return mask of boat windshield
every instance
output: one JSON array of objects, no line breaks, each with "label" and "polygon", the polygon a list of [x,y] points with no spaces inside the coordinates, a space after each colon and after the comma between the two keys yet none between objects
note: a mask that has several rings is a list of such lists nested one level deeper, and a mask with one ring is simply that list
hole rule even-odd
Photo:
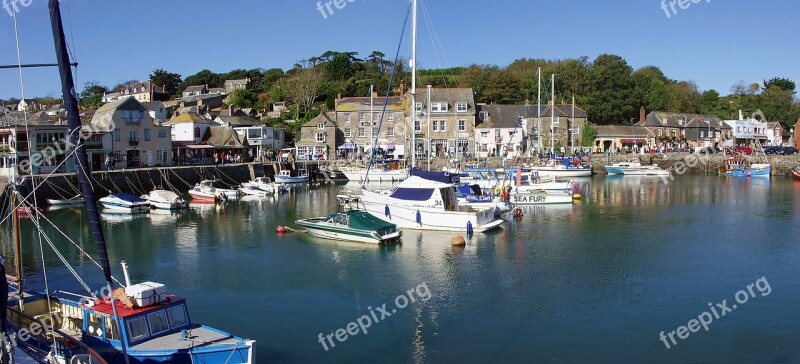
[{"label": "boat windshield", "polygon": [[164,309],[154,310],[148,313],[124,320],[128,335],[128,339],[131,343],[143,341],[154,336],[184,328],[189,323],[185,305],[181,304]]}]

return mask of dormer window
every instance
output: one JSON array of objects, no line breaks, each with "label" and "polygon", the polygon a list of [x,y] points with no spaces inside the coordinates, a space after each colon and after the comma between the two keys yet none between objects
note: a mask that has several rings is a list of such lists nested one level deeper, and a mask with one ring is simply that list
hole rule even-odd
[{"label": "dormer window", "polygon": [[422,112],[423,110],[423,103],[419,102],[417,102],[415,106],[415,110],[418,112]]},{"label": "dormer window", "polygon": [[433,102],[431,105],[431,112],[439,112],[441,113],[448,112],[449,108],[449,106],[447,102]]},{"label": "dormer window", "polygon": [[318,129],[324,129],[325,127],[324,123],[318,123],[317,126]]},{"label": "dormer window", "polygon": [[457,102],[456,107],[456,111],[459,112],[467,112],[468,110],[468,103],[466,102]]}]

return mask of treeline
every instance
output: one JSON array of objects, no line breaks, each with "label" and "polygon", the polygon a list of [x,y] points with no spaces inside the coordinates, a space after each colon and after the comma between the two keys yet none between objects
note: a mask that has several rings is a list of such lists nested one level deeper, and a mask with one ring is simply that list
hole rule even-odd
[{"label": "treeline", "polygon": [[[796,85],[792,80],[778,77],[756,83],[737,82],[724,97],[718,90],[700,90],[694,82],[670,79],[655,65],[634,70],[622,57],[605,54],[591,61],[586,57],[559,60],[519,59],[507,66],[477,65],[444,69],[418,70],[418,87],[469,87],[474,89],[477,102],[508,104],[518,104],[528,100],[535,102],[537,95],[537,70],[541,67],[543,100],[550,99],[549,75],[556,74],[556,98],[558,102],[570,102],[574,95],[578,104],[588,112],[590,122],[600,124],[626,124],[638,117],[641,105],[649,111],[713,114],[728,119],[736,118],[740,109],[749,115],[760,109],[769,121],[781,121],[788,130],[800,116],[800,105],[795,97]],[[251,80],[248,90],[237,91],[228,99],[231,105],[240,107],[267,108],[275,101],[289,101],[293,107],[293,119],[307,120],[326,110],[333,110],[337,94],[349,96],[369,96],[370,84],[382,96],[390,89],[397,93],[401,82],[410,88],[411,76],[405,60],[400,60],[397,65],[382,52],[375,51],[362,59],[357,52],[329,52],[301,61],[286,71],[278,68],[266,69],[236,70],[219,74],[206,69],[186,77],[161,69],[154,70],[149,79],[159,85],[164,85],[168,93],[176,97],[188,86],[223,87],[225,80],[247,78]],[[135,81],[131,80],[109,88],[89,82],[81,96],[86,107],[97,106],[103,92],[118,90]],[[394,70],[394,80],[391,89],[388,84]]]}]

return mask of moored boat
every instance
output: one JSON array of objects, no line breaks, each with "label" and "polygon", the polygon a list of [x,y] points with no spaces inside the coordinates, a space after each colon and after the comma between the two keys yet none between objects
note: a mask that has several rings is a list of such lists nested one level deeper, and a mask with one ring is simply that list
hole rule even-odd
[{"label": "moored boat", "polygon": [[606,171],[608,175],[623,175],[622,168],[639,168],[642,166],[639,160],[632,160],[630,161],[626,161],[614,163],[615,164],[605,166]]},{"label": "moored boat", "polygon": [[265,197],[273,195],[273,193],[269,191],[267,191],[255,186],[247,186],[245,187],[240,187],[239,190],[243,195],[250,196]]},{"label": "moored boat", "polygon": [[550,193],[542,191],[543,192],[512,193],[510,197],[512,205],[536,205],[559,204],[572,204],[574,200],[574,195],[566,192]]},{"label": "moored boat", "polygon": [[202,187],[209,187],[213,188],[216,193],[223,195],[229,199],[234,199],[239,197],[241,193],[238,189],[228,187],[223,185],[221,181],[214,179],[209,179],[207,180],[202,180],[198,185]]},{"label": "moored boat", "polygon": [[241,188],[254,187],[266,191],[272,194],[277,194],[281,193],[288,192],[289,188],[285,184],[273,182],[270,177],[257,177],[256,179],[248,182],[242,183]]},{"label": "moored boat", "polygon": [[793,168],[792,172],[795,177],[795,178],[800,179],[800,162],[798,162],[798,164]]},{"label": "moored boat", "polygon": [[278,175],[275,176],[275,182],[279,183],[292,184],[309,183],[309,177],[307,173],[300,171],[293,175],[292,171],[288,170],[281,170]]},{"label": "moored boat", "polygon": [[440,176],[436,176],[437,172],[423,172],[415,170],[412,176],[402,182],[389,194],[363,189],[360,204],[372,215],[395,223],[402,228],[423,230],[483,232],[500,226],[504,221],[495,217],[493,205],[482,208],[460,205],[453,188],[455,180],[451,179],[449,174],[439,172]]},{"label": "moored boat", "polygon": [[361,210],[351,210],[344,212],[340,212],[327,216],[297,220],[296,223],[306,229],[309,234],[320,237],[338,240],[372,243],[386,243],[398,241],[402,235],[402,230],[399,229],[396,224],[388,222],[365,211]]},{"label": "moored boat", "polygon": [[157,189],[152,191],[147,195],[143,196],[142,198],[147,200],[154,208],[159,209],[171,210],[188,208],[188,202],[174,192],[166,190]]},{"label": "moored boat", "polygon": [[47,203],[51,206],[70,206],[81,205],[86,201],[79,195],[68,199],[46,199]]},{"label": "moored boat", "polygon": [[538,172],[539,175],[543,177],[591,177],[592,173],[591,166],[577,157],[565,157],[558,160],[552,160],[547,164],[539,166],[530,166],[531,170]]},{"label": "moored boat", "polygon": [[128,213],[141,213],[149,211],[151,207],[150,203],[146,200],[137,196],[125,193],[112,193],[109,195],[98,200],[104,208],[109,211]]},{"label": "moored boat", "polygon": [[642,166],[641,165],[637,167],[634,166],[630,167],[619,167],[623,175],[634,176],[669,176],[670,172],[661,168],[658,165]]},{"label": "moored boat", "polygon": [[738,156],[729,158],[726,160],[724,165],[720,167],[720,174],[733,177],[769,177],[771,173],[771,165],[767,163],[751,163],[744,157]]}]

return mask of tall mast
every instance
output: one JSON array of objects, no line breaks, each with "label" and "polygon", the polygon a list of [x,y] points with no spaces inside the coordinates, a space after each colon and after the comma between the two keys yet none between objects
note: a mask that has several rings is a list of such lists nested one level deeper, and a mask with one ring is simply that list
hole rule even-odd
[{"label": "tall mast", "polygon": [[[70,62],[63,27],[60,10],[59,0],[49,0],[49,9],[55,48],[62,87],[62,94],[68,122],[68,132],[70,143],[76,150],[76,163],[78,179],[81,191],[84,197],[89,221],[89,227],[96,245],[99,260],[109,292],[113,292],[112,287],[112,279],[108,253],[95,200],[94,192],[88,174],[88,157],[82,139],[80,138],[82,125],[79,115],[77,96],[70,67]],[[111,305],[119,330],[124,329],[119,325],[116,300],[112,298]],[[125,363],[129,363],[126,345],[122,339],[122,352]]]},{"label": "tall mast", "polygon": [[537,131],[538,153],[542,153],[541,129],[541,107],[540,109],[541,103],[541,67],[539,67],[537,72],[538,74],[538,82],[537,105]]},{"label": "tall mast", "polygon": [[551,155],[553,158],[555,155],[554,142],[554,138],[553,131],[554,133],[555,111],[555,74],[552,74],[551,79],[551,95],[552,99],[551,108],[551,123],[550,127]]},{"label": "tall mast", "polygon": [[[568,128],[568,135],[569,137],[568,142],[568,146],[573,147],[570,149],[574,150],[575,146],[572,143],[572,127],[574,127],[575,111],[575,97],[573,94],[572,100],[572,104],[571,117],[570,124]],[[571,151],[571,155],[573,154]]]},{"label": "tall mast", "polygon": [[412,0],[412,53],[410,62],[412,75],[411,84],[411,128],[412,132],[411,147],[412,153],[411,166],[412,170],[416,165],[416,106],[416,71],[417,49],[417,0]]},{"label": "tall mast", "polygon": [[370,115],[369,113],[370,126],[371,134],[370,132],[371,148],[371,153],[374,157],[375,149],[375,142],[372,136],[374,132],[374,128],[373,126],[375,122],[374,120],[373,105],[373,97],[374,85],[370,85]]},{"label": "tall mast", "polygon": [[427,84],[427,109],[428,107],[426,114],[427,132],[428,155],[427,153],[428,170],[430,170],[431,161],[432,157],[431,132],[431,122],[430,118],[431,114],[431,98],[432,86]]}]

